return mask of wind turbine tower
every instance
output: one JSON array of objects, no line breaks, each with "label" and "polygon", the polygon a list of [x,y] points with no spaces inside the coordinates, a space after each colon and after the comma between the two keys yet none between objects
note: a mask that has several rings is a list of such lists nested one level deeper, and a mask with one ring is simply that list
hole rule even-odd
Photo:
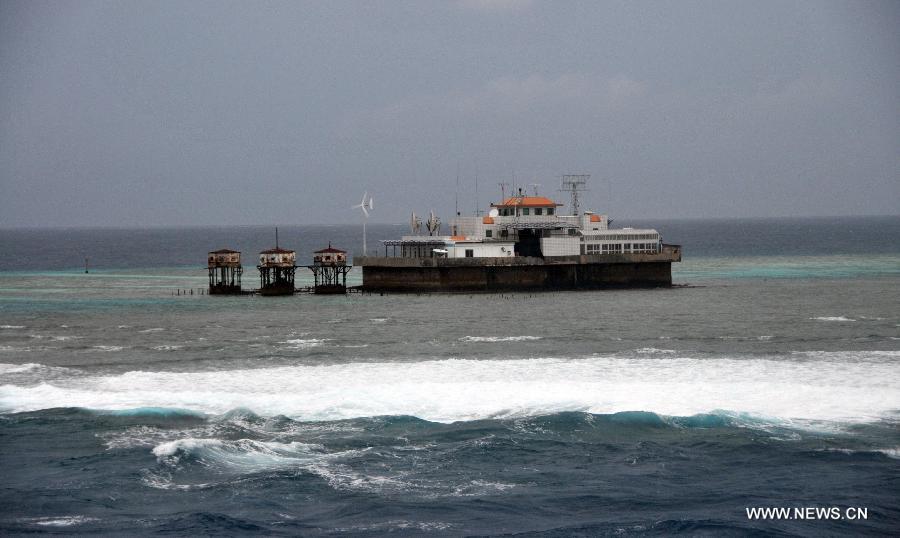
[{"label": "wind turbine tower", "polygon": [[366,226],[369,215],[369,210],[373,210],[373,201],[372,197],[368,195],[367,191],[365,191],[360,203],[351,207],[354,208],[360,208],[362,211],[364,216],[363,227],[363,256],[365,256],[367,251],[366,238]]}]

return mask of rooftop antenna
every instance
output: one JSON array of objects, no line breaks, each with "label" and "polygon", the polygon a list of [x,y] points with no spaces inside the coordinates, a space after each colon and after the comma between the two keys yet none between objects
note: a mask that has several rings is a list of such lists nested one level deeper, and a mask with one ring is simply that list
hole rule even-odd
[{"label": "rooftop antenna", "polygon": [[529,184],[532,186],[534,194],[534,196],[537,196],[538,194],[538,187],[542,184],[535,183],[531,183],[533,184]]},{"label": "rooftop antenna", "polygon": [[478,174],[477,165],[476,165],[474,177],[475,190],[474,197],[475,212],[475,216],[478,216],[480,212],[479,208],[478,197]]},{"label": "rooftop antenna", "polygon": [[506,200],[506,196],[505,191],[506,193],[506,187],[510,184],[506,182],[501,182],[497,184],[500,186],[501,190],[502,197],[501,202],[502,203]]},{"label": "rooftop antenna", "polygon": [[373,209],[373,201],[372,197],[368,195],[367,191],[365,191],[360,203],[351,207],[354,208],[360,208],[362,211],[364,216],[363,227],[363,255],[366,255],[366,225],[369,214],[369,210]]},{"label": "rooftop antenna", "polygon": [[277,249],[279,245],[278,244],[278,228],[276,225],[275,230],[275,248]]},{"label": "rooftop antenna", "polygon": [[579,193],[586,191],[586,184],[591,175],[588,174],[582,174],[578,175],[563,175],[562,178],[560,191],[565,192],[570,192],[572,201],[573,215],[578,215],[580,210],[579,199]]},{"label": "rooftop antenna", "polygon": [[455,206],[455,214],[457,217],[460,216],[459,207],[459,164],[457,161],[456,180]]}]

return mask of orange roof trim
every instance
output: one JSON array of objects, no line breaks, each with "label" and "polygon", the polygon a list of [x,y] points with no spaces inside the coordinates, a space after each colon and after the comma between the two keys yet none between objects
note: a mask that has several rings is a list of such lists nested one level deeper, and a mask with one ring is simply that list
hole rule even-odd
[{"label": "orange roof trim", "polygon": [[592,214],[590,217],[590,222],[602,222],[602,219],[600,215]]},{"label": "orange roof trim", "polygon": [[558,207],[564,205],[555,202],[548,198],[537,196],[524,196],[520,197],[510,197],[500,204],[491,204],[496,207],[545,207],[549,206]]},{"label": "orange roof trim", "polygon": [[462,236],[456,235],[455,236],[451,236],[450,239],[456,241],[462,241],[466,240],[466,236]]},{"label": "orange roof trim", "polygon": [[493,218],[489,216],[485,216],[484,218],[483,216],[483,224],[494,224],[494,220]]}]

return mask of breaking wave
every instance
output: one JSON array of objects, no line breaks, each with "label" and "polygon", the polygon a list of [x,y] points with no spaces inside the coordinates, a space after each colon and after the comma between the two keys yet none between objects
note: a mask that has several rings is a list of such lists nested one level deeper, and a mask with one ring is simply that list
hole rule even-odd
[{"label": "breaking wave", "polygon": [[900,352],[851,352],[803,352],[790,358],[701,359],[652,354],[648,356],[481,360],[451,359],[408,363],[374,362],[197,372],[133,372],[99,376],[69,376],[0,386],[0,412],[19,412],[62,407],[77,407],[100,410],[124,410],[140,408],[180,408],[208,414],[221,414],[236,408],[247,408],[266,416],[284,415],[305,422],[388,415],[405,415],[440,422],[543,415],[571,411],[605,414],[629,411],[646,411],[668,416],[686,416],[725,411],[785,421],[867,422],[896,417],[900,406]]},{"label": "breaking wave", "polygon": [[341,450],[330,452],[320,445],[297,442],[264,441],[248,439],[227,440],[188,437],[162,443],[151,449],[160,467],[145,473],[143,481],[147,485],[155,488],[180,490],[203,489],[227,484],[235,480],[245,480],[250,475],[277,472],[300,472],[318,476],[333,489],[341,491],[358,491],[370,493],[388,493],[415,492],[427,497],[469,497],[501,492],[514,488],[516,484],[472,478],[435,480],[406,471],[380,466],[373,469],[358,469],[355,464],[369,456],[380,458],[385,454],[368,448]]}]

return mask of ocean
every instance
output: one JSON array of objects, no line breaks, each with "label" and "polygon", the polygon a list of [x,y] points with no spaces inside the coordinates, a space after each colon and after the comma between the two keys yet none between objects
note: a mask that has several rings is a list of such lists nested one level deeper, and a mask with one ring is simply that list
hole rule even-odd
[{"label": "ocean", "polygon": [[[0,230],[0,534],[228,535],[453,536],[465,535],[590,536],[898,535],[900,523],[900,217],[867,218],[643,221],[660,230],[666,242],[683,244],[684,262],[672,265],[675,288],[536,293],[258,297],[204,296],[206,251],[227,247],[245,252],[244,288],[256,288],[255,253],[275,243],[271,227]],[[301,264],[329,243],[357,253],[362,239],[359,226],[279,227],[280,245],[296,249]],[[370,249],[405,232],[405,226],[372,225],[367,229]],[[311,272],[298,268],[298,283],[311,282]],[[361,282],[355,270],[347,283]]]}]

